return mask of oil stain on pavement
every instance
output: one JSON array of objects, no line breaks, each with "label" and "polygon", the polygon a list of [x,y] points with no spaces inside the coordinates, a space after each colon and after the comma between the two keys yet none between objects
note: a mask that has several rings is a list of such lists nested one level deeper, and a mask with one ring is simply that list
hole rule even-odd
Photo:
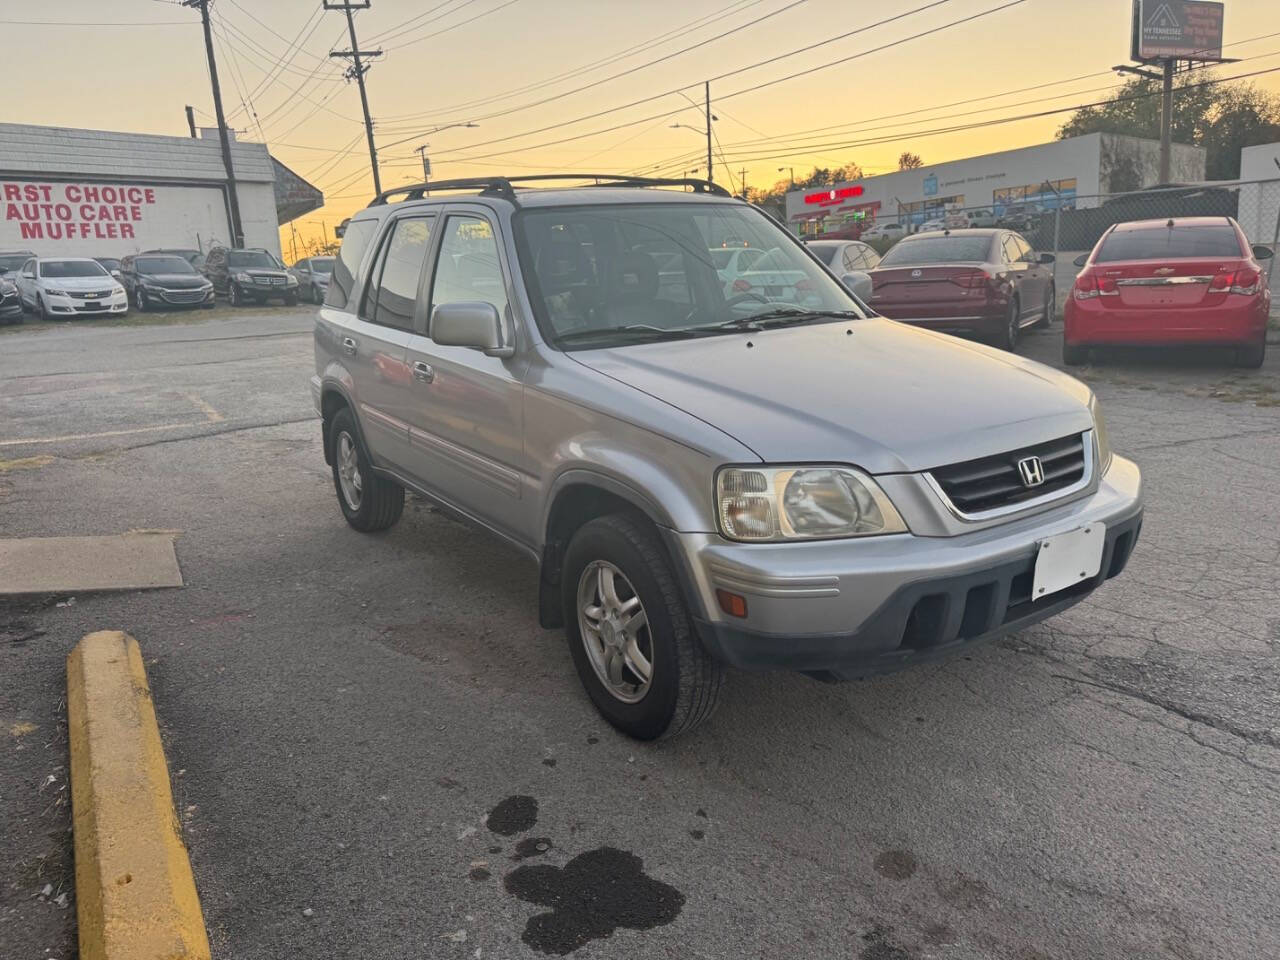
[{"label": "oil stain on pavement", "polygon": [[538,805],[536,799],[528,796],[514,795],[502,800],[489,813],[485,821],[489,830],[502,836],[510,836],[531,829],[537,822]]},{"label": "oil stain on pavement", "polygon": [[678,890],[643,873],[643,861],[636,855],[607,846],[575,856],[562,868],[544,865],[518,867],[504,878],[505,889],[517,898],[551,909],[528,919],[522,938],[524,943],[538,952],[564,956],[594,939],[608,938],[618,927],[642,930],[673,922],[679,914],[686,900]]}]

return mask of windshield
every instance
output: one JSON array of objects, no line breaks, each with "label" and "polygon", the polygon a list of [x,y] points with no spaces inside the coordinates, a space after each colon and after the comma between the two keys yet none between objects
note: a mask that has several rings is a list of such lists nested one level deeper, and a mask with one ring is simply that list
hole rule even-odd
[{"label": "windshield", "polygon": [[1160,260],[1178,258],[1239,258],[1243,255],[1238,237],[1233,226],[1224,223],[1220,225],[1173,228],[1164,225],[1113,232],[1106,238],[1096,258],[1096,262],[1111,262],[1123,260]]},{"label": "windshield", "polygon": [[118,259],[110,258],[95,258],[97,262],[107,269],[110,270],[119,269],[120,265],[120,261]]},{"label": "windshield", "polygon": [[[516,216],[531,299],[545,334],[566,348],[594,348],[647,340],[712,335],[764,323],[823,321],[859,309],[846,291],[765,215],[750,206],[724,203],[645,203],[530,209]],[[734,279],[717,273],[717,256],[731,237],[737,244],[769,251]]]},{"label": "windshield", "polygon": [[840,244],[820,243],[811,243],[807,245],[809,250],[813,252],[823,263],[829,266],[833,264],[840,249]]},{"label": "windshield", "polygon": [[16,255],[0,255],[0,273],[15,271],[19,270],[26,261],[31,258],[31,254],[20,254]]},{"label": "windshield", "polygon": [[187,260],[173,255],[163,257],[140,257],[135,262],[136,272],[144,274],[196,274],[195,270]]},{"label": "windshield", "polygon": [[329,274],[333,271],[334,258],[328,257],[326,258],[315,258],[310,261],[310,267],[312,272],[325,274]]},{"label": "windshield", "polygon": [[97,262],[90,260],[48,260],[39,264],[39,275],[43,278],[52,278],[57,279],[95,277],[108,275],[106,270]]},{"label": "windshield", "polygon": [[259,268],[266,269],[278,269],[278,265],[270,255],[264,251],[230,251],[228,255],[228,266],[233,269]]},{"label": "windshield", "polygon": [[953,236],[906,238],[888,251],[880,262],[879,267],[904,266],[961,262],[986,262],[992,239],[988,235],[977,236]]}]

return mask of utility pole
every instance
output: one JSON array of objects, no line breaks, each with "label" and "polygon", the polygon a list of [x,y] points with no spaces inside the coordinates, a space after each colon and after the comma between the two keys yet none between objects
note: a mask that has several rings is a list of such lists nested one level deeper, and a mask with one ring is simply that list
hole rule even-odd
[{"label": "utility pole", "polygon": [[359,9],[368,9],[371,5],[370,0],[366,0],[362,3],[334,3],[324,0],[323,10],[340,10],[345,13],[348,24],[351,48],[344,51],[331,51],[330,58],[348,58],[353,62],[346,74],[348,80],[355,79],[359,87],[370,157],[373,182],[376,195],[381,193],[381,184],[372,121],[370,115],[364,77],[369,68],[367,64],[362,64],[362,57],[371,59],[382,55],[382,50],[364,51],[359,50],[354,23],[353,11]]},{"label": "utility pole", "polygon": [[746,172],[747,173],[745,166],[739,171],[740,175],[742,194],[744,200],[747,196]]},{"label": "utility pole", "polygon": [[431,175],[431,166],[429,158],[426,153],[429,143],[425,143],[415,149],[421,156],[423,171],[423,179],[424,183],[429,183]]},{"label": "utility pole", "polygon": [[291,249],[293,262],[296,263],[298,259],[297,254],[297,234],[295,225],[291,222],[290,224],[291,234]]},{"label": "utility pole", "polygon": [[222,154],[227,181],[232,247],[243,247],[244,239],[229,137],[221,97],[209,13],[209,0],[182,0],[182,5],[200,9],[208,66],[211,81],[216,121],[218,126]]},{"label": "utility pole", "polygon": [[1172,117],[1173,103],[1174,76],[1176,61],[1172,59],[1166,59],[1162,62],[1163,72],[1162,106],[1161,117],[1159,167],[1159,183],[1168,184],[1171,179]]},{"label": "utility pole", "polygon": [[704,84],[705,99],[706,140],[707,152],[707,178],[708,182],[714,182],[712,152],[712,116],[710,103],[709,80]]},{"label": "utility pole", "polygon": [[185,107],[186,116],[189,128],[190,137],[193,139],[197,139],[197,133],[194,115],[194,109],[190,104]]}]

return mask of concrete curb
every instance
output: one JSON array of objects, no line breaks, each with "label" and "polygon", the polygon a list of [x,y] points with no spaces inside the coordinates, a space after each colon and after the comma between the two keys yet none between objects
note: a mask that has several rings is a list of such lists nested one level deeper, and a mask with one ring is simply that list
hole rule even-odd
[{"label": "concrete curb", "polygon": [[179,833],[164,755],[143,662],[136,640],[123,632],[105,631],[87,634],[67,657],[67,688],[80,960],[210,960],[210,948],[188,857]]}]

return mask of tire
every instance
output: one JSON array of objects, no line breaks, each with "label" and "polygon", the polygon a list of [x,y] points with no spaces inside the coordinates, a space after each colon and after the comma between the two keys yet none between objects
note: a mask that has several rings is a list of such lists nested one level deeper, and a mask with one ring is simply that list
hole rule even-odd
[{"label": "tire", "polygon": [[229,285],[228,294],[228,298],[230,306],[235,307],[243,306],[244,302],[244,297],[241,293],[236,283],[233,280]]},{"label": "tire", "polygon": [[145,298],[140,287],[135,289],[134,305],[139,312],[146,312],[148,308],[146,302]]},{"label": "tire", "polygon": [[1046,329],[1051,327],[1054,321],[1056,313],[1056,290],[1055,285],[1051,282],[1047,290],[1042,316],[1035,325],[1038,328]]},{"label": "tire", "polygon": [[1064,339],[1062,351],[1062,357],[1064,365],[1069,366],[1079,366],[1085,364],[1089,358],[1089,348],[1084,345],[1077,345],[1069,344]]},{"label": "tire", "polygon": [[1016,352],[1020,331],[1020,305],[1019,300],[1015,297],[1010,300],[1009,313],[1005,320],[1004,329],[997,339],[996,346],[1009,352]]},{"label": "tire", "polygon": [[284,296],[284,304],[287,306],[296,306],[299,301],[297,294],[292,294]]},{"label": "tire", "polygon": [[[565,553],[561,585],[568,644],[578,675],[595,707],[608,722],[622,732],[641,741],[670,737],[692,729],[715,712],[724,680],[724,667],[707,652],[695,635],[681,592],[657,535],[644,521],[622,513],[590,520],[575,532]],[[583,627],[593,622],[584,611],[592,607],[601,612],[610,609],[644,617],[644,624],[630,638],[621,627],[628,615],[600,617],[595,635]],[[647,685],[632,667],[638,658],[620,653],[630,641],[642,656],[647,652],[650,673]],[[612,579],[614,599],[622,603],[609,604],[599,578],[602,569]],[[617,664],[617,686],[609,682],[610,664]],[[638,599],[639,613],[628,607]],[[594,644],[590,653],[584,635]]]},{"label": "tire", "polygon": [[51,318],[47,311],[41,296],[37,295],[36,302],[36,317],[42,322],[50,322]]},{"label": "tire", "polygon": [[[368,533],[384,530],[394,525],[402,516],[404,501],[404,488],[395,482],[378,476],[373,472],[367,453],[363,447],[350,410],[345,407],[335,415],[329,430],[332,447],[332,474],[340,507],[348,523],[357,530]],[[354,475],[344,472],[354,465]],[[345,459],[349,451],[354,462]]]},{"label": "tire", "polygon": [[1256,343],[1238,347],[1236,351],[1235,362],[1238,367],[1255,369],[1259,368],[1264,364],[1266,349],[1265,332],[1263,337]]},{"label": "tire", "polygon": [[313,284],[311,288],[311,298],[313,303],[318,306],[323,305],[325,298],[318,286]]}]

